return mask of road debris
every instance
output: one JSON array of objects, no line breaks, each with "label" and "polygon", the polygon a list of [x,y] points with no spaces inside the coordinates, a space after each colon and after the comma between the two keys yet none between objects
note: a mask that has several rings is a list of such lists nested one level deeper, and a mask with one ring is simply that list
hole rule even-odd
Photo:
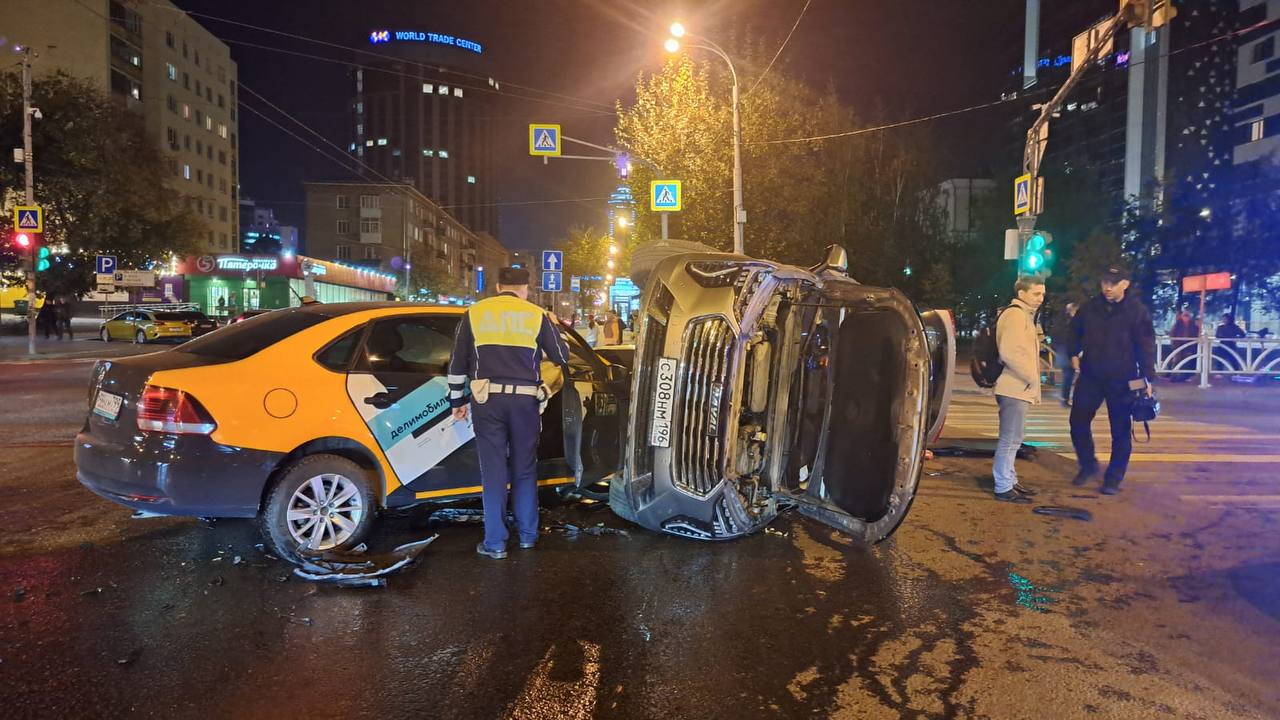
[{"label": "road debris", "polygon": [[597,536],[612,535],[629,536],[628,531],[621,529],[604,526],[604,523],[598,523],[597,525],[583,528],[570,523],[564,523],[545,526],[544,531],[559,531],[564,533],[569,537],[575,537],[581,534],[585,534]]},{"label": "road debris", "polygon": [[767,527],[763,530],[766,534],[785,538],[789,536],[788,532],[780,531],[771,527]]},{"label": "road debris", "polygon": [[15,603],[22,602],[25,598],[27,594],[27,591],[25,587],[19,587],[15,589],[13,597]]},{"label": "road debris", "polygon": [[240,565],[243,561],[242,556],[237,555],[233,557],[232,564],[235,565]]},{"label": "road debris", "polygon": [[467,525],[483,523],[484,515],[482,509],[466,508],[443,508],[432,512],[427,521],[428,526],[445,525]]},{"label": "road debris", "polygon": [[146,519],[166,517],[164,514],[151,512],[142,510],[136,510],[130,517],[133,519]]},{"label": "road debris", "polygon": [[1094,518],[1089,510],[1065,506],[1046,506],[1038,506],[1033,509],[1034,513],[1047,516],[1075,519],[1083,521],[1090,521]]},{"label": "road debris", "polygon": [[[321,553],[314,556],[301,558],[293,573],[303,579],[349,587],[385,587],[384,576],[400,571],[412,564],[428,545],[440,536],[436,534],[423,540],[398,546],[388,553],[381,555],[338,553]],[[369,582],[376,579],[381,582]]]},{"label": "road debris", "polygon": [[142,652],[142,648],[136,648],[132,650],[124,657],[115,659],[116,664],[121,666],[128,665],[136,661],[140,656]]}]

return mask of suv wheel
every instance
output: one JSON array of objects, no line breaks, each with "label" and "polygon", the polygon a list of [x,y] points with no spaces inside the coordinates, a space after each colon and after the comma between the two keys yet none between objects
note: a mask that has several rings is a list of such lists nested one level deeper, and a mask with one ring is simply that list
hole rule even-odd
[{"label": "suv wheel", "polygon": [[264,532],[277,552],[286,557],[296,558],[300,552],[343,551],[359,544],[372,525],[376,512],[374,485],[369,472],[348,459],[335,455],[319,454],[302,458],[285,469],[272,489],[261,517]]}]

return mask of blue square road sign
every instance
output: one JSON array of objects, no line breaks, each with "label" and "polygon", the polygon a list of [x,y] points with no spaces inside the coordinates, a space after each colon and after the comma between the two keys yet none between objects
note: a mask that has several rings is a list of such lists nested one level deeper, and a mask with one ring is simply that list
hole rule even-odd
[{"label": "blue square road sign", "polygon": [[542,270],[559,272],[563,270],[563,251],[547,250],[542,251]]},{"label": "blue square road sign", "polygon": [[542,274],[542,290],[545,292],[559,292],[563,289],[562,282],[562,273],[555,271],[544,271]]},{"label": "blue square road sign", "polygon": [[111,274],[115,273],[117,266],[116,256],[98,255],[96,258],[96,274]]}]

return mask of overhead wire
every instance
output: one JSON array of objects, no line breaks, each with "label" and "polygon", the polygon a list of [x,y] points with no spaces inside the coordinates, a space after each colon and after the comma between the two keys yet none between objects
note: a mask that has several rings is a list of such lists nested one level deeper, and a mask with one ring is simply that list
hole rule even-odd
[{"label": "overhead wire", "polygon": [[805,14],[812,1],[813,0],[806,0],[804,7],[802,8],[791,29],[764,70],[756,80],[746,94],[749,95],[759,86],[785,48]]},{"label": "overhead wire", "polygon": [[[379,59],[397,61],[424,69],[466,77],[477,80],[486,81],[494,78],[457,69],[420,62],[404,58],[394,57],[362,48],[340,44],[312,37],[199,12],[183,10],[166,4],[156,3],[148,3],[155,7],[228,24],[325,46]],[[514,82],[495,79],[498,83],[521,89],[603,109],[612,109],[609,104],[546,90]],[[534,99],[527,96],[495,90],[499,94],[504,94],[515,98]]]}]

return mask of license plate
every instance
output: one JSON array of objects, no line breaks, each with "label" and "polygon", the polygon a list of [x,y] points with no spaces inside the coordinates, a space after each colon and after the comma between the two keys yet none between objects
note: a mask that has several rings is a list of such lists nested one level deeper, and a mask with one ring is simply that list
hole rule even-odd
[{"label": "license plate", "polygon": [[673,406],[674,405],[677,359],[664,357],[658,360],[654,387],[654,412],[649,443],[652,446],[665,448],[670,447]]},{"label": "license plate", "polygon": [[94,413],[112,421],[116,420],[120,412],[123,400],[122,396],[99,390],[95,400]]}]

